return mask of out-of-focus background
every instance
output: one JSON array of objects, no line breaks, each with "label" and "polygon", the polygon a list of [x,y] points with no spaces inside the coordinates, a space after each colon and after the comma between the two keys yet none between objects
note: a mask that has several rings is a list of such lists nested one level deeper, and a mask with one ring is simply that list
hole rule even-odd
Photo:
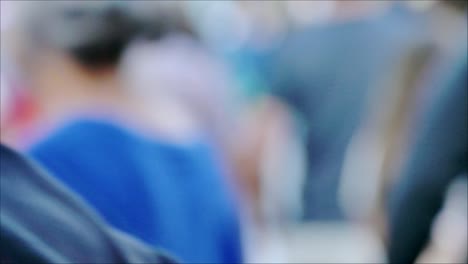
[{"label": "out-of-focus background", "polygon": [[[294,1],[1,1],[1,142],[27,153],[38,146],[48,153],[47,138],[61,137],[53,131],[82,116],[111,120],[147,141],[137,143],[148,146],[155,140],[186,149],[195,139],[201,138],[212,147],[213,162],[223,168],[223,173],[207,173],[211,169],[190,170],[209,165],[192,162],[183,172],[191,177],[189,181],[181,180],[165,192],[165,196],[177,196],[197,184],[200,192],[178,206],[199,205],[195,214],[172,213],[171,205],[157,207],[172,221],[206,214],[208,220],[217,217],[216,209],[211,216],[209,205],[196,201],[205,196],[214,201],[223,201],[225,194],[209,177],[216,177],[232,195],[240,228],[239,232],[243,262],[251,263],[386,263],[389,254],[416,254],[418,263],[460,263],[467,259],[467,182],[462,170],[442,171],[444,158],[423,164],[421,169],[407,169],[417,163],[418,131],[424,130],[433,102],[442,97],[441,91],[454,84],[447,80],[458,74],[466,76],[466,67],[467,31],[466,1],[433,0],[383,1]],[[161,162],[145,148],[128,146],[129,158],[146,168],[128,173],[136,178]],[[436,138],[447,137],[445,145],[466,145],[466,131],[456,134],[448,119]],[[95,159],[102,175],[114,171],[84,143],[68,148],[67,152],[87,153],[87,158]],[[113,61],[114,42],[126,39],[138,27],[145,30],[126,45],[118,59]],[[413,189],[404,189],[405,183],[424,171],[435,172]],[[37,154],[38,160],[54,174],[60,174],[56,160]],[[170,252],[190,262],[190,257],[174,243],[168,246]],[[427,215],[419,217],[442,192],[444,201]],[[402,210],[405,199],[423,201],[415,210]],[[110,44],[95,49],[87,44],[106,37]],[[163,235],[179,240],[193,241],[179,231]],[[159,173],[168,173],[187,157],[181,156]],[[446,104],[443,108],[459,116],[457,109],[467,105]],[[433,223],[424,242],[417,242],[428,222]],[[99,209],[112,206],[90,198],[88,202]],[[393,204],[391,197],[399,195],[402,187],[408,194]],[[118,195],[132,197],[132,188],[121,188]],[[84,142],[95,137],[85,134],[74,134]],[[76,191],[87,198],[86,186],[81,184]],[[126,15],[136,22],[127,31]],[[212,236],[210,229],[200,224],[200,231]],[[455,174],[452,180],[437,180],[449,174]],[[107,12],[109,4],[119,11]],[[101,148],[114,148],[103,141]],[[165,248],[164,240],[154,245]],[[402,248],[394,245],[401,238]],[[439,152],[437,147],[426,151]],[[99,149],[100,141],[92,143]]]}]

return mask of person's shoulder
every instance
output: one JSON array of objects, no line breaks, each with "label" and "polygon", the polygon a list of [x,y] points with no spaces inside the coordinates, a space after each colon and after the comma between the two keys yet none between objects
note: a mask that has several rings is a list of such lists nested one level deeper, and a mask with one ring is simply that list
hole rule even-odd
[{"label": "person's shoulder", "polygon": [[75,139],[80,139],[85,136],[88,140],[105,135],[107,137],[112,136],[114,137],[123,136],[127,134],[125,130],[116,124],[111,122],[107,122],[103,120],[93,119],[76,119],[63,124],[58,127],[48,138],[49,139],[62,140],[71,141]]},{"label": "person's shoulder", "polygon": [[[95,263],[114,262],[137,263],[174,263],[170,258],[140,241],[111,228],[79,197],[60,183],[51,177],[37,166],[13,150],[0,144],[0,181],[0,202],[2,219],[1,223],[2,243],[0,243],[0,260],[7,259],[13,262],[25,262],[29,263],[46,262],[68,262]],[[65,245],[59,241],[68,241]]]},{"label": "person's shoulder", "polygon": [[105,146],[115,147],[119,145],[113,143],[118,142],[122,143],[132,138],[130,134],[124,129],[113,123],[90,119],[77,119],[58,126],[53,132],[44,137],[31,146],[30,152],[33,156],[44,152],[57,151],[61,152],[63,150],[67,151],[72,150],[75,152],[81,150],[93,151],[99,149],[98,147]]}]

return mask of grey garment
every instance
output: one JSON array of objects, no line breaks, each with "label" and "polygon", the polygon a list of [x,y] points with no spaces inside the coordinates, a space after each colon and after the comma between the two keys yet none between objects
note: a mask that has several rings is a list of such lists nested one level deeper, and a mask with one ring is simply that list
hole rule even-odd
[{"label": "grey garment", "polygon": [[293,33],[273,56],[266,76],[277,95],[294,109],[301,114],[308,131],[306,136],[307,144],[308,170],[304,192],[304,220],[338,220],[344,217],[337,198],[338,187],[346,149],[355,131],[360,124],[368,96],[376,86],[383,74],[389,74],[406,50],[416,46],[423,37],[420,29],[419,18],[405,10],[396,9],[381,17],[361,19],[362,20],[311,27],[304,31]]},{"label": "grey garment", "polygon": [[0,263],[174,263],[168,258],[140,242],[120,232],[109,227],[78,197],[33,164],[13,151],[0,144],[0,228]]},{"label": "grey garment", "polygon": [[450,74],[440,85],[439,91],[435,93],[421,120],[414,129],[415,141],[414,145],[410,148],[409,157],[402,173],[401,180],[394,189],[390,213],[390,226],[389,259],[391,263],[414,263],[416,259],[429,240],[431,227],[436,215],[442,207],[446,191],[453,180],[460,175],[467,172],[468,166],[468,80],[468,57],[466,51],[455,68],[449,68]]}]

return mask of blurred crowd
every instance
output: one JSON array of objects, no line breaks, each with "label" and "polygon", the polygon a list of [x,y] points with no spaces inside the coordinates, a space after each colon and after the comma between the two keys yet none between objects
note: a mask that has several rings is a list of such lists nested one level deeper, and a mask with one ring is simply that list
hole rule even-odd
[{"label": "blurred crowd", "polygon": [[[468,191],[467,182],[468,152],[468,53],[467,2],[463,0],[366,1],[362,0],[282,1],[1,1],[1,105],[0,126],[1,154],[2,201],[1,206],[1,263],[22,261],[66,262],[157,262],[143,257],[157,247],[166,253],[159,255],[160,262],[203,263],[463,263],[468,262]],[[134,242],[124,241],[113,233],[122,233]]]}]

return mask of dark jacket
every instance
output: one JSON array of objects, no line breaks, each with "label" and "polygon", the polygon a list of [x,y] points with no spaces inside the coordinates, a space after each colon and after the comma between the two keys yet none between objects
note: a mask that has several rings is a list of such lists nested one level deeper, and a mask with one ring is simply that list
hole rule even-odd
[{"label": "dark jacket", "polygon": [[466,53],[451,72],[444,82],[440,84],[440,88],[431,101],[414,133],[415,142],[411,149],[407,163],[404,167],[401,180],[395,188],[390,213],[390,234],[389,259],[391,263],[413,263],[428,241],[432,224],[436,215],[442,207],[446,190],[454,179],[467,171],[468,161],[468,108],[467,85],[468,69]]},{"label": "dark jacket", "polygon": [[168,258],[158,253],[151,248],[124,234],[110,228],[79,198],[61,184],[50,177],[33,164],[13,151],[0,145],[0,217],[1,221],[0,246],[0,263],[173,263]]}]

